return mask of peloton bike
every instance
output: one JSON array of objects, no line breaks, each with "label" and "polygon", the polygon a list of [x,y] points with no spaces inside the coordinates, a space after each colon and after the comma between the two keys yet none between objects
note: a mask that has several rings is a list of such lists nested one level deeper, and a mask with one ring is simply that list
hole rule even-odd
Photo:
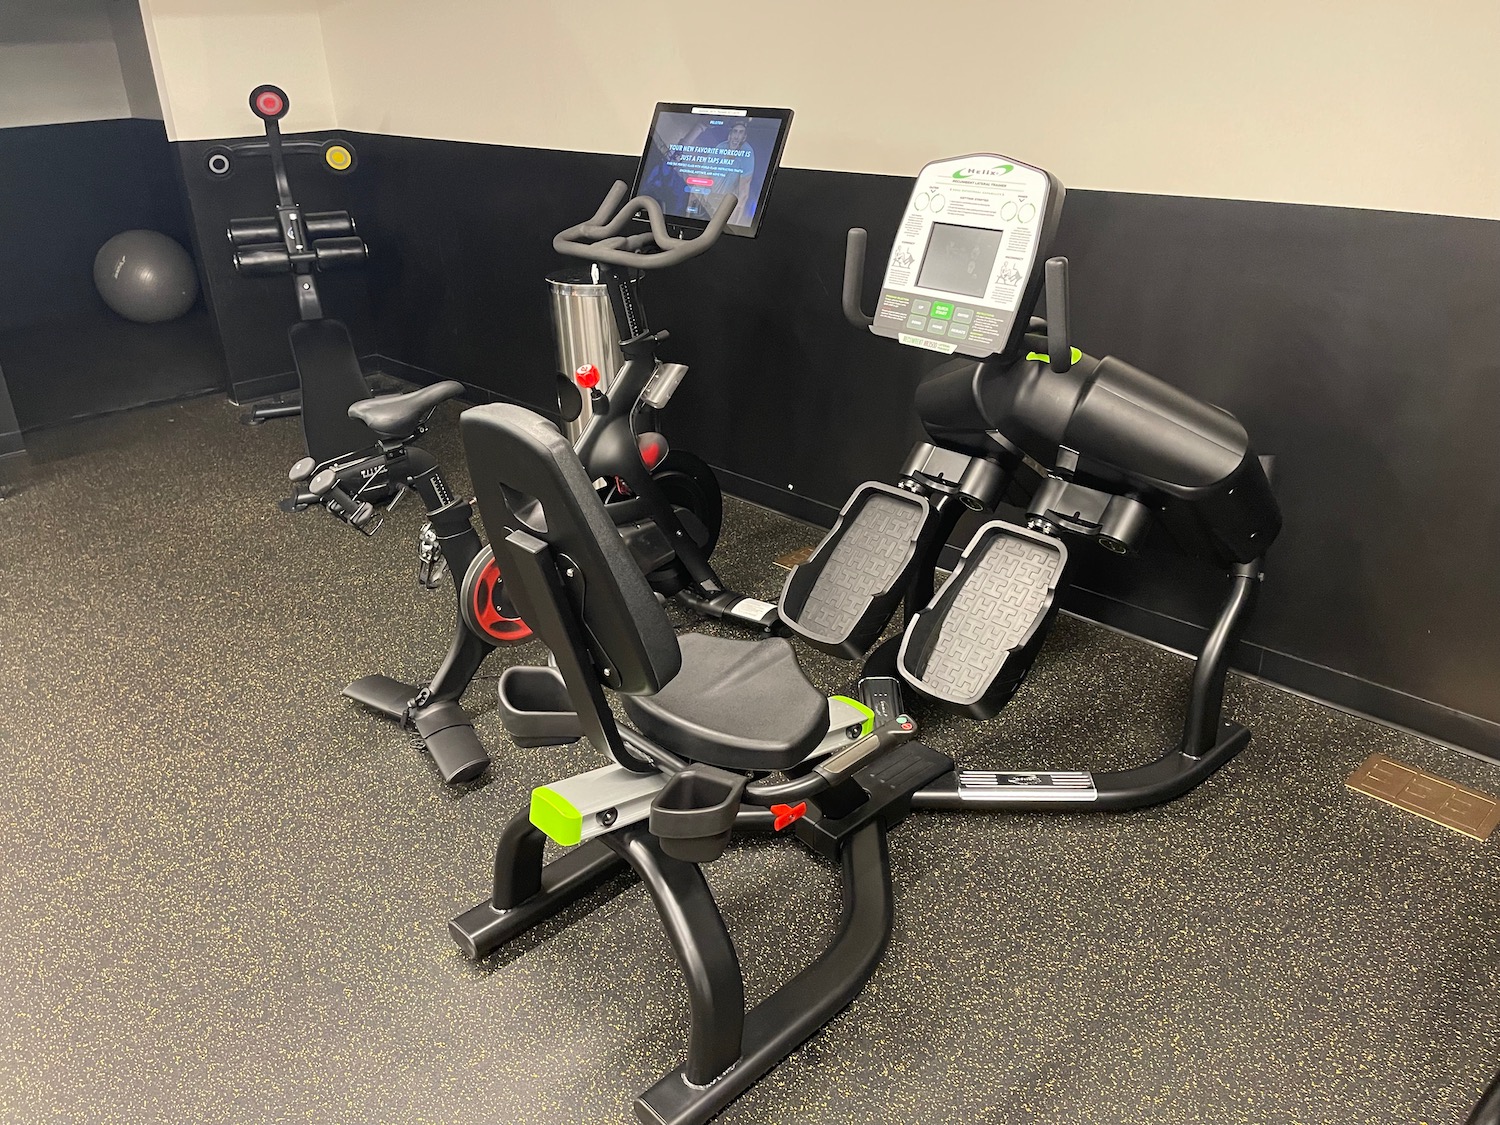
[{"label": "peloton bike", "polygon": [[606,391],[595,368],[587,365],[574,374],[579,387],[590,394],[591,417],[575,448],[586,470],[606,484],[601,494],[608,511],[653,589],[699,614],[769,632],[779,626],[775,605],[727,590],[709,561],[722,521],[722,494],[710,468],[699,459],[670,448],[651,423],[687,374],[685,364],[660,362],[656,349],[670,334],[651,331],[638,288],[643,277],[708,252],[725,232],[751,238],[759,231],[792,117],[792,110],[764,108],[729,109],[658,103],[632,188],[617,180],[592,219],[561,232],[552,243],[558,253],[590,264],[589,280],[606,286],[624,362]]},{"label": "peloton bike", "polygon": [[[1263,466],[1238,421],[1117,359],[1087,357],[1069,342],[1065,259],[1047,259],[1064,191],[1050,173],[998,155],[974,155],[930,163],[919,175],[890,258],[876,316],[856,320],[907,345],[960,355],[927,375],[916,401],[930,439],[910,456],[902,488],[863,485],[812,558],[788,577],[781,607],[792,627],[830,651],[859,654],[903,597],[916,604],[896,645],[894,674],[865,676],[858,701],[826,698],[809,684],[785,638],[750,640],[672,632],[572,450],[548,422],[516,406],[479,406],[460,425],[481,511],[512,528],[497,546],[518,607],[552,650],[556,667],[508,669],[501,690],[525,683],[507,720],[540,744],[588,737],[614,764],[542,787],[500,833],[490,896],[449,923],[450,933],[469,957],[485,956],[628,868],[647,886],[685,979],[690,1016],[685,1062],[636,1098],[635,1115],[649,1125],[700,1125],[847,1006],[878,967],[895,915],[886,834],[914,810],[1121,810],[1171,800],[1195,787],[1245,745],[1249,732],[1220,718],[1227,655],[1250,609],[1264,551],[1278,534],[1281,518]],[[973,773],[921,742],[902,704],[903,687],[969,715],[993,714],[1024,676],[1053,615],[1067,556],[1062,534],[1089,536],[1132,550],[1153,522],[1229,574],[1231,590],[1198,658],[1182,743],[1152,765],[1110,773]],[[811,963],[747,1012],[737,954],[700,868],[722,855],[735,828],[786,832],[842,867],[843,915],[833,941]],[[1046,469],[1024,526],[994,519],[977,530],[946,584],[934,594],[930,569],[958,506],[989,506],[1023,457]],[[864,231],[852,231],[844,303],[856,314]],[[1046,274],[1049,320],[1031,318]],[[603,690],[616,691],[625,722],[617,721]],[[547,839],[568,849],[543,864]]]},{"label": "peloton bike", "polygon": [[[721,492],[710,468],[693,455],[671,448],[654,426],[654,413],[665,407],[687,372],[686,365],[660,362],[656,348],[669,334],[650,331],[637,290],[643,276],[704,254],[726,232],[753,237],[763,214],[792,112],[772,109],[695,111],[691,106],[658,105],[637,174],[635,193],[616,181],[592,218],[558,233],[553,244],[559,254],[589,262],[592,281],[606,285],[625,361],[606,391],[594,367],[575,372],[576,386],[589,393],[590,418],[576,446],[620,535],[654,591],[699,613],[767,631],[777,624],[776,606],[727,590],[708,561],[720,531]],[[429,455],[409,444],[434,406],[462,390],[458,383],[443,383],[409,395],[368,398],[348,407],[349,416],[365,423],[380,441],[376,455],[342,461],[343,471],[371,480],[377,467],[395,484],[418,491],[427,507],[428,523],[422,534],[420,580],[431,589],[442,562],[455,583],[459,614],[450,647],[432,682],[419,687],[381,675],[365,676],[346,687],[343,694],[414,729],[447,782],[473,781],[491,761],[458,701],[493,648],[527,641],[533,632],[512,603],[494,552],[473,530],[470,503],[452,497]],[[754,194],[742,205],[736,195],[673,191],[672,182],[684,179],[669,163],[671,129],[726,129],[740,117],[752,123],[762,144],[763,171],[756,184],[735,183]],[[498,693],[502,721],[514,719],[512,693]],[[526,682],[514,679],[513,691],[525,694]],[[508,527],[496,517],[491,529]]]},{"label": "peloton bike", "polygon": [[308,454],[289,471],[293,495],[281,506],[291,512],[319,506],[365,535],[375,534],[386,511],[408,490],[420,496],[428,516],[419,538],[418,582],[434,590],[448,573],[454,585],[460,611],[449,650],[431,682],[418,686],[377,674],[361,678],[344,689],[345,695],[394,718],[413,731],[446,782],[474,781],[491,762],[459,700],[487,655],[496,646],[526,639],[531,634],[506,606],[492,557],[472,523],[472,503],[453,494],[432,455],[415,445],[437,405],[463,394],[463,384],[448,380],[404,394],[371,395],[346,325],[323,315],[316,275],[364,263],[368,252],[348,212],[306,212],[292,198],[284,157],[289,154],[318,154],[335,175],[353,172],[357,157],[346,140],[284,141],[277,125],[290,106],[280,88],[262,84],[250,93],[250,108],[264,124],[267,139],[212,148],[204,161],[211,176],[228,177],[240,157],[269,156],[279,202],[274,216],[230,220],[228,232],[237,271],[247,277],[291,275],[301,318],[287,332],[301,387],[300,403],[261,406],[252,413],[253,420],[300,415]]}]

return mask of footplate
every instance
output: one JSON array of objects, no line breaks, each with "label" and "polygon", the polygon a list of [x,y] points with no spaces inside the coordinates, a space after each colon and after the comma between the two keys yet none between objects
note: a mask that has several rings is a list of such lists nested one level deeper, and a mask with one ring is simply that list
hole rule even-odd
[{"label": "footplate", "polygon": [[1056,594],[1068,557],[1065,545],[1053,538],[997,519],[981,527],[963,553],[951,577],[929,605],[915,615],[902,640],[897,663],[902,677],[928,698],[977,719],[990,718],[1002,708],[1025,677],[1057,609]]},{"label": "footplate", "polygon": [[393,718],[404,721],[413,701],[421,689],[417,686],[399,681],[387,676],[376,674],[358,678],[343,689],[344,696]]},{"label": "footplate", "polygon": [[1092,774],[1084,771],[987,771],[965,770],[957,774],[957,792],[964,802],[980,804],[988,802],[1071,803],[1097,801],[1098,791]]},{"label": "footplate", "polygon": [[857,658],[876,640],[902,598],[925,532],[934,525],[928,500],[913,493],[875,482],[866,482],[850,497],[833,527],[807,561],[790,570],[779,602],[782,620],[814,646],[841,657]]}]

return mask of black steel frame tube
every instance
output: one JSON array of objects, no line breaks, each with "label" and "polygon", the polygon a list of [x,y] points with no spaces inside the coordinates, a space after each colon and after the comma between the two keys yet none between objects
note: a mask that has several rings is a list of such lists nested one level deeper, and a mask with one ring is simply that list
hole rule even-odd
[{"label": "black steel frame tube", "polygon": [[1196,755],[1210,752],[1218,740],[1224,691],[1230,655],[1244,628],[1257,598],[1262,573],[1259,561],[1235,567],[1231,574],[1231,588],[1196,660],[1186,712],[1181,748],[1186,753]]},{"label": "black steel frame tube", "polygon": [[682,1072],[686,1082],[703,1087],[726,1072],[740,1059],[745,1021],[743,982],[737,956],[721,915],[699,867],[665,855],[655,837],[638,825],[602,837],[603,842],[626,860],[646,884],[686,983],[690,1020],[686,1060]]}]

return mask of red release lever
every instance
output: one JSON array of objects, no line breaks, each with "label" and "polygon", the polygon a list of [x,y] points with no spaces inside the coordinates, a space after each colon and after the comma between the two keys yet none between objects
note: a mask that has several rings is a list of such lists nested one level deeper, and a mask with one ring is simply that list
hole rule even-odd
[{"label": "red release lever", "polygon": [[789,806],[785,804],[773,804],[770,810],[775,818],[774,825],[774,831],[780,831],[805,815],[807,807],[806,802],[803,801],[794,806]]},{"label": "red release lever", "polygon": [[579,386],[586,390],[593,390],[600,383],[600,372],[594,364],[584,364],[577,368],[575,375],[575,380]]}]

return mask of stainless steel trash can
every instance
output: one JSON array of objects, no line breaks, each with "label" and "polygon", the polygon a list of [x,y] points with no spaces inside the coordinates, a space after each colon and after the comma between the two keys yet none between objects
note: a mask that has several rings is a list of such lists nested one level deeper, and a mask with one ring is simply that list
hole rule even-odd
[{"label": "stainless steel trash can", "polygon": [[[617,328],[606,284],[593,280],[589,266],[568,268],[548,275],[552,325],[560,373],[571,379],[578,367],[592,363],[600,372],[599,390],[607,392],[623,363]],[[583,392],[580,416],[566,424],[565,431],[569,441],[575,444],[592,417],[588,392]]]}]

